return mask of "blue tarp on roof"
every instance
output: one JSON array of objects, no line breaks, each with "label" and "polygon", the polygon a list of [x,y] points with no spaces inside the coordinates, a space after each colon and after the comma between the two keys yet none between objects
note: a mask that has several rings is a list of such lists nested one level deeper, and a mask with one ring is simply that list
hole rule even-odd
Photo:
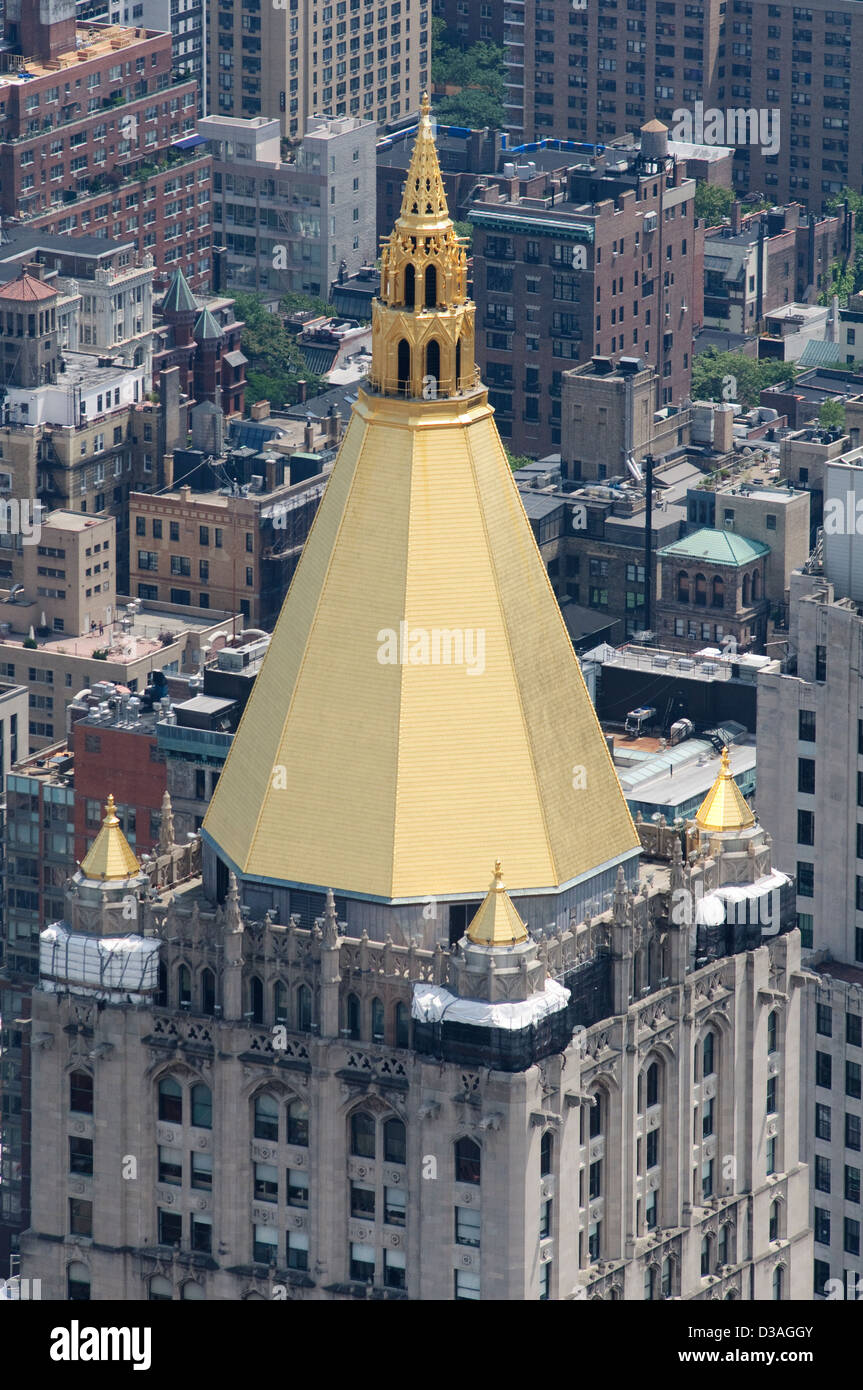
[{"label": "blue tarp on roof", "polygon": [[193,148],[199,145],[207,142],[206,138],[198,133],[195,133],[174,142],[171,148],[180,149],[186,149]]}]

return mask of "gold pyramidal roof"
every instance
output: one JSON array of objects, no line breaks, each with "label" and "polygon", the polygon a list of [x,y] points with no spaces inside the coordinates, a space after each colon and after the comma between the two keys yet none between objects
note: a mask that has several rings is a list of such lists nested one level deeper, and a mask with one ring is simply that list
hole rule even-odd
[{"label": "gold pyramidal roof", "polygon": [[720,772],[696,814],[695,821],[700,830],[707,832],[733,831],[756,825],[755,817],[734,779],[731,769],[728,748],[722,750]]},{"label": "gold pyramidal roof", "polygon": [[383,251],[381,296],[373,305],[372,372],[355,405],[322,501],[204,822],[203,835],[240,876],[386,901],[486,894],[488,844],[499,845],[514,892],[555,888],[638,851],[638,838],[476,369],[473,304],[467,299],[465,250],[449,220],[428,108],[424,101],[400,215]]},{"label": "gold pyramidal roof", "polygon": [[528,940],[528,930],[507,893],[502,876],[501,860],[495,862],[493,879],[488,894],[475,915],[467,931],[468,939],[475,944],[489,946],[509,946]]},{"label": "gold pyramidal roof", "polygon": [[80,872],[86,879],[108,881],[120,881],[136,876],[141,872],[140,866],[124,834],[115,810],[114,796],[109,794],[105,808],[106,815],[99,833],[80,866]]}]

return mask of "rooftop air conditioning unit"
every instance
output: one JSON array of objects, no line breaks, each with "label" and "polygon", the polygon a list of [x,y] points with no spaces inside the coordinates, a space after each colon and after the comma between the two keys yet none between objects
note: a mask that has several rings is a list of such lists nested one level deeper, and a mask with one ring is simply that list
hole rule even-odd
[{"label": "rooftop air conditioning unit", "polygon": [[654,655],[653,662],[654,667],[663,668],[668,668],[670,658],[666,655]]},{"label": "rooftop air conditioning unit", "polygon": [[678,668],[681,670],[693,670],[695,663],[692,658],[682,657],[678,659]]},{"label": "rooftop air conditioning unit", "polygon": [[716,664],[711,662],[703,662],[701,668],[706,675],[713,676],[716,674],[717,668]]}]

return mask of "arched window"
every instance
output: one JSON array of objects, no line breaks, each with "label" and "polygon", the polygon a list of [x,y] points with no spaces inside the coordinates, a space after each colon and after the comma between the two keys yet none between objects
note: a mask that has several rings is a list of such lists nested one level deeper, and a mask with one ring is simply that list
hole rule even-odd
[{"label": "arched window", "polygon": [[773,1201],[770,1207],[769,1216],[769,1240],[774,1241],[780,1238],[780,1205],[778,1201]]},{"label": "arched window", "polygon": [[67,1301],[90,1301],[91,1291],[91,1285],[89,1269],[85,1264],[79,1261],[72,1261],[67,1268]]},{"label": "arched window", "polygon": [[712,583],[712,606],[718,608],[724,608],[724,581],[721,576],[714,576]]},{"label": "arched window", "polygon": [[672,1297],[672,1263],[670,1258],[665,1258],[662,1265],[661,1276],[661,1292],[663,1297],[668,1298]]},{"label": "arched window", "polygon": [[182,1125],[183,1120],[182,1109],[182,1090],[180,1084],[171,1076],[161,1078],[158,1087],[158,1116],[159,1120]]},{"label": "arched window", "polygon": [[254,1138],[278,1142],[279,1136],[279,1106],[275,1096],[267,1092],[262,1092],[255,1097],[254,1106]]},{"label": "arched window", "polygon": [[547,1130],[542,1134],[540,1157],[540,1176],[545,1177],[550,1175],[552,1170],[553,1154],[553,1136],[551,1130]]},{"label": "arched window", "polygon": [[212,970],[205,968],[201,974],[201,999],[202,1011],[206,1014],[213,1015],[215,1007],[215,976]]},{"label": "arched window", "polygon": [[644,1299],[649,1301],[655,1299],[655,1270],[653,1266],[649,1266],[645,1269],[644,1278]]},{"label": "arched window", "polygon": [[404,1123],[399,1119],[392,1118],[386,1121],[383,1126],[384,1134],[384,1161],[400,1164],[406,1163],[406,1131]]},{"label": "arched window", "polygon": [[720,1228],[717,1252],[717,1260],[720,1265],[726,1265],[731,1263],[730,1256],[730,1224],[726,1223]]},{"label": "arched window", "polygon": [[440,384],[440,367],[441,361],[439,344],[435,338],[429,341],[426,350],[426,374],[433,377],[438,388]]},{"label": "arched window", "polygon": [[410,345],[406,339],[401,339],[398,345],[397,356],[398,390],[400,394],[409,395],[411,382],[411,352]]},{"label": "arched window", "polygon": [[711,1236],[705,1235],[702,1240],[701,1247],[700,1270],[701,1276],[705,1277],[709,1275],[711,1271]]},{"label": "arched window", "polygon": [[435,265],[430,265],[426,267],[424,279],[425,297],[425,307],[431,309],[437,308],[437,273]]},{"label": "arched window", "polygon": [[702,1061],[703,1065],[702,1070],[703,1077],[706,1078],[713,1074],[715,1070],[715,1034],[710,1030],[704,1037],[702,1047]]},{"label": "arched window", "polygon": [[395,1047],[400,1048],[408,1048],[410,1044],[410,1015],[407,1006],[402,1003],[397,1003],[394,1012]]},{"label": "arched window", "polygon": [[778,1011],[774,1009],[770,1013],[768,1017],[767,1033],[768,1037],[768,1045],[767,1049],[769,1054],[777,1051],[778,1041]]},{"label": "arched window", "polygon": [[750,595],[751,583],[749,573],[743,576],[742,595],[742,602],[744,607],[748,607],[750,603]]},{"label": "arched window", "polygon": [[287,989],[284,983],[280,981],[276,981],[274,988],[274,996],[273,1000],[274,1014],[274,1023],[282,1025],[287,1024],[288,1018],[288,998]]},{"label": "arched window", "polygon": [[781,1265],[777,1265],[773,1272],[772,1287],[772,1296],[774,1301],[780,1301],[783,1297],[783,1269]]},{"label": "arched window", "polygon": [[194,1084],[191,1090],[191,1097],[192,1125],[196,1127],[212,1129],[212,1094],[210,1088],[202,1083]]},{"label": "arched window", "polygon": [[299,1031],[307,1032],[311,1031],[312,1015],[312,996],[310,988],[305,985],[300,985],[297,991],[297,1026]]},{"label": "arched window", "polygon": [[404,293],[404,306],[412,309],[415,305],[415,269],[413,264],[409,262],[405,270]]},{"label": "arched window", "polygon": [[73,1112],[85,1114],[93,1114],[93,1077],[88,1073],[81,1071],[70,1072],[70,1108]]},{"label": "arched window", "polygon": [[204,1289],[201,1285],[193,1281],[188,1281],[182,1285],[181,1292],[181,1299],[188,1301],[204,1301],[206,1297]]},{"label": "arched window", "polygon": [[360,1002],[358,997],[352,993],[347,995],[346,1004],[346,1030],[349,1036],[353,1040],[359,1040],[360,1036]]},{"label": "arched window", "polygon": [[650,1107],[659,1103],[659,1087],[660,1071],[658,1063],[654,1062],[647,1068],[646,1079],[646,1105]]},{"label": "arched window", "polygon": [[373,1116],[361,1110],[353,1113],[350,1119],[350,1147],[352,1155],[362,1157],[375,1158],[375,1121]]},{"label": "arched window", "polygon": [[287,1108],[287,1143],[302,1147],[308,1147],[309,1137],[309,1124],[308,1107],[306,1103],[298,1099],[290,1102]]},{"label": "arched window", "polygon": [[171,1282],[163,1276],[154,1276],[149,1280],[148,1291],[148,1301],[172,1301],[173,1295],[173,1288]]},{"label": "arched window", "polygon": [[178,969],[177,981],[178,993],[178,1003],[180,1007],[191,1008],[191,974],[189,968],[185,965],[180,965]]},{"label": "arched window", "polygon": [[264,1021],[264,993],[262,981],[256,976],[252,976],[249,983],[249,1011],[251,1015],[251,1023],[261,1025]]},{"label": "arched window", "polygon": [[385,1021],[384,1006],[382,1002],[379,998],[372,999],[371,1014],[372,1036],[373,1041],[383,1042],[385,1034]]},{"label": "arched window", "polygon": [[455,1157],[456,1181],[477,1185],[481,1182],[481,1150],[478,1144],[467,1136],[457,1140],[454,1147]]},{"label": "arched window", "polygon": [[695,577],[695,604],[699,606],[706,606],[707,600],[707,581],[704,573],[697,573]]},{"label": "arched window", "polygon": [[690,583],[688,573],[684,570],[680,570],[677,576],[677,602],[688,603],[690,596]]},{"label": "arched window", "polygon": [[456,344],[455,355],[455,383],[456,389],[460,389],[461,379],[461,374],[462,352],[461,341],[460,337]]},{"label": "arched window", "polygon": [[158,967],[158,979],[155,1000],[156,1007],[168,1007],[168,975],[167,968],[164,962],[160,960]]},{"label": "arched window", "polygon": [[761,596],[761,578],[760,571],[756,570],[753,574],[752,579],[752,597],[753,603],[759,601]]}]

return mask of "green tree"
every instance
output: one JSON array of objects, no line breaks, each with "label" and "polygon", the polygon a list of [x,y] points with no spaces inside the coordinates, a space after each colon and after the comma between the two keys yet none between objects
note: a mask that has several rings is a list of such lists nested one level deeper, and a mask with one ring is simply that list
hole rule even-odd
[{"label": "green tree", "polygon": [[695,216],[710,226],[718,225],[729,216],[734,197],[732,191],[718,185],[712,185],[704,181],[699,181],[696,186],[695,201]]},{"label": "green tree", "polygon": [[845,409],[841,402],[832,400],[825,400],[821,405],[819,411],[819,423],[823,429],[832,431],[837,430],[844,430],[845,422]]},{"label": "green tree", "polygon": [[830,284],[818,294],[818,304],[824,306],[830,305],[834,295],[839,297],[840,302],[847,303],[848,296],[855,291],[855,273],[853,264],[844,264],[837,259],[830,264]]},{"label": "green tree", "polygon": [[514,454],[508,447],[504,445],[504,449],[510,468],[514,472],[532,465],[536,460],[528,456]]},{"label": "green tree", "polygon": [[468,242],[472,241],[473,224],[468,221],[453,221],[454,230],[457,236],[467,238]]},{"label": "green tree", "polygon": [[758,405],[761,391],[778,382],[794,378],[797,370],[794,364],[772,360],[759,361],[742,353],[724,352],[711,348],[693,358],[691,391],[693,399],[739,402],[748,406]]},{"label": "green tree", "polygon": [[308,396],[316,394],[325,384],[323,379],[308,369],[293,336],[285,330],[279,317],[268,310],[257,293],[237,292],[234,296],[236,317],[243,322],[241,346],[248,359],[246,402],[249,406],[261,399],[269,399],[277,409],[296,402],[299,394],[297,384],[300,379],[307,381]]},{"label": "green tree", "polygon": [[332,304],[321,298],[294,292],[284,294],[279,303],[280,310],[287,315],[306,311],[310,311],[323,316],[334,316],[337,312]]},{"label": "green tree", "polygon": [[832,195],[827,201],[827,210],[834,213],[842,209],[846,201],[851,212],[855,213],[855,244],[853,261],[850,267],[853,293],[863,289],[863,194],[852,188],[846,187],[837,194]]},{"label": "green tree", "polygon": [[432,79],[436,86],[457,86],[461,91],[444,97],[436,106],[435,115],[440,122],[477,129],[485,127],[499,128],[503,126],[506,71],[503,47],[491,43],[481,42],[465,47],[458,36],[447,29],[443,20],[438,17],[432,21]]}]

